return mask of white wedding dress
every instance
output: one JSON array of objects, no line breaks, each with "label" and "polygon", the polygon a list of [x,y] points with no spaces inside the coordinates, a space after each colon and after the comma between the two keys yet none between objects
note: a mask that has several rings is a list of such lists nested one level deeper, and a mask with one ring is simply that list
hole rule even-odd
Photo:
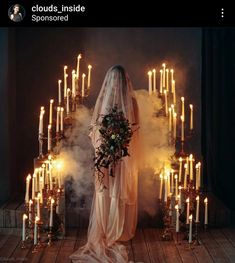
[{"label": "white wedding dress", "polygon": [[[115,167],[114,173],[114,177],[109,175],[107,169],[103,169],[104,177],[101,184],[98,179],[98,175],[95,175],[95,191],[92,204],[89,223],[87,244],[76,251],[70,257],[74,263],[81,263],[85,262],[94,263],[124,263],[128,262],[128,253],[126,247],[120,242],[129,240],[134,237],[137,223],[137,194],[138,172],[137,164],[138,162],[138,131],[134,131],[128,151],[130,155],[122,158]],[[137,104],[129,78],[124,69],[120,66],[114,66],[107,72],[94,109],[92,120],[92,131],[90,135],[94,148],[98,147],[100,143],[99,123],[101,122],[102,116],[108,113],[110,109],[116,105],[118,109],[123,111],[125,116],[131,124],[138,124],[138,109]],[[132,130],[136,130],[138,125],[134,125]]]}]

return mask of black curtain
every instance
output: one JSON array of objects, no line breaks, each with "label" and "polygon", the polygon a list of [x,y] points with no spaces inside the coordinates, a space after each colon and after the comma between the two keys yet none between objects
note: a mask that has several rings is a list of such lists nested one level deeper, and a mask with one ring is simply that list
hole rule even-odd
[{"label": "black curtain", "polygon": [[235,28],[204,28],[202,35],[202,151],[204,162],[203,178],[204,184],[208,186],[208,190],[213,192],[233,211],[235,211]]}]

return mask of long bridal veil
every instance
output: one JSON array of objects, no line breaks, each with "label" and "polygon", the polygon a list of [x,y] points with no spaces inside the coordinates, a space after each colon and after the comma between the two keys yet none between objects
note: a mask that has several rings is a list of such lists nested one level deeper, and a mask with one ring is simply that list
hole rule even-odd
[{"label": "long bridal veil", "polygon": [[[95,173],[95,190],[91,210],[88,231],[88,237],[87,244],[79,249],[70,256],[73,262],[78,263],[84,262],[95,263],[99,262],[106,263],[123,263],[128,262],[128,253],[125,246],[120,242],[129,240],[134,236],[137,222],[137,194],[138,172],[137,164],[138,162],[138,130],[133,133],[129,147],[129,152],[130,156],[123,157],[114,168],[114,177],[110,176],[104,168],[104,176],[101,183]],[[115,106],[124,112],[124,116],[129,120],[130,124],[138,124],[138,108],[130,80],[124,69],[120,66],[114,66],[108,70],[106,75],[95,106],[92,119],[92,130],[90,135],[94,148],[98,148],[100,141],[99,124],[103,115],[107,114],[111,108]],[[133,126],[133,130],[136,130],[136,126]]]}]

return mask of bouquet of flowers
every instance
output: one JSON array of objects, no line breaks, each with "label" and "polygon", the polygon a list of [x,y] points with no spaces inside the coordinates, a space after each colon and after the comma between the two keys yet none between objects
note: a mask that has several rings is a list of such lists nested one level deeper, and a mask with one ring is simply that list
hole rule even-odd
[{"label": "bouquet of flowers", "polygon": [[114,168],[118,161],[119,161],[124,157],[129,155],[128,150],[129,145],[133,132],[130,125],[129,121],[125,117],[123,112],[118,110],[116,106],[110,110],[106,115],[102,116],[102,120],[101,122],[99,131],[101,135],[101,142],[100,146],[96,148],[95,167],[96,171],[98,171],[98,175],[99,179],[102,179],[104,175],[102,168],[109,169],[109,175],[114,177]]}]

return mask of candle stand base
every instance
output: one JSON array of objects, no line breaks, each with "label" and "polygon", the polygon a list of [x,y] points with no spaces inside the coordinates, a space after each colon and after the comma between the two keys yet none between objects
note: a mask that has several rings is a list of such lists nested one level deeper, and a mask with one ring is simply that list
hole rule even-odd
[{"label": "candle stand base", "polygon": [[176,237],[175,244],[180,245],[181,245],[181,242],[179,240],[179,232],[176,232]]},{"label": "candle stand base", "polygon": [[26,246],[26,242],[24,241],[22,241],[21,244],[21,249],[23,249],[28,248]]},{"label": "candle stand base", "polygon": [[195,225],[195,236],[194,234],[195,239],[193,243],[195,246],[201,245],[201,242],[199,241],[198,230],[199,222],[196,222]]},{"label": "candle stand base", "polygon": [[171,228],[165,228],[165,229],[161,237],[162,241],[169,241],[173,240],[173,235],[170,229]]}]

